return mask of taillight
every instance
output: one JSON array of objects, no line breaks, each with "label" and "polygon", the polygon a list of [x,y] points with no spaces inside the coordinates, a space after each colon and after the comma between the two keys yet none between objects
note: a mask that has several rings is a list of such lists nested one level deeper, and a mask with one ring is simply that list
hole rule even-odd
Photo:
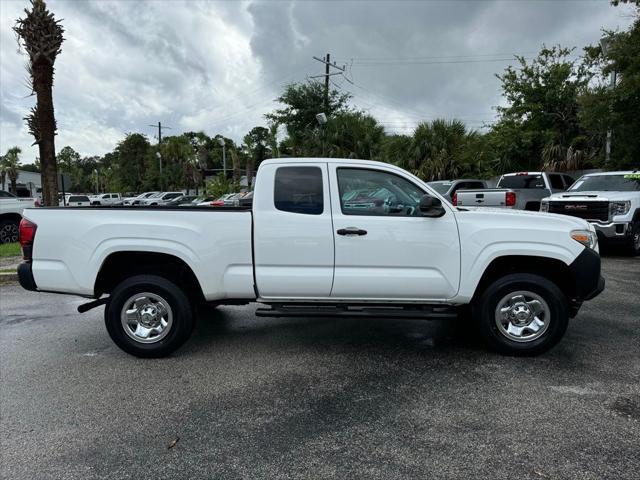
[{"label": "taillight", "polygon": [[516,202],[516,193],[514,192],[506,192],[506,197],[505,199],[506,201],[505,205],[508,206],[515,206]]},{"label": "taillight", "polygon": [[454,206],[457,206],[457,192],[454,192],[452,199],[452,202]]},{"label": "taillight", "polygon": [[23,260],[31,260],[32,256],[32,251],[33,243],[35,235],[37,228],[36,224],[24,218],[20,221],[19,230],[19,242],[22,248],[23,256]]}]

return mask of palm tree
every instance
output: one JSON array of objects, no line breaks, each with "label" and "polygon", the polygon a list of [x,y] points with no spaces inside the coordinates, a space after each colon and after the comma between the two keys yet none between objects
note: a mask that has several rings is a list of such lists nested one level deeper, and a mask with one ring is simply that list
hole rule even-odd
[{"label": "palm tree", "polygon": [[29,131],[35,139],[34,144],[38,144],[40,159],[42,166],[42,183],[44,204],[48,206],[58,205],[57,171],[54,140],[56,129],[52,93],[55,59],[61,51],[64,29],[47,8],[44,0],[31,0],[31,9],[25,9],[26,18],[18,18],[13,29],[18,36],[18,41],[25,49],[29,57],[29,62],[27,68],[30,75],[32,91],[36,94],[37,100],[36,105],[25,118]]},{"label": "palm tree", "polygon": [[403,166],[422,179],[428,180],[454,178],[465,172],[467,166],[462,162],[466,155],[466,146],[469,139],[477,134],[473,132],[467,132],[464,124],[458,120],[447,121],[438,118],[430,123],[425,122],[420,124],[414,132],[410,157],[403,162]]},{"label": "palm tree", "polygon": [[2,184],[4,189],[5,180],[8,176],[11,185],[9,190],[16,195],[17,189],[17,184],[18,168],[20,161],[19,155],[23,152],[16,145],[8,150],[2,159]]}]

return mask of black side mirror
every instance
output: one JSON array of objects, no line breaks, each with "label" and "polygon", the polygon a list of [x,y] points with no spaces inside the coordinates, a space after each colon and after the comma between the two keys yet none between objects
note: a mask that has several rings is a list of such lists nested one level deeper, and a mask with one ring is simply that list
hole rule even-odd
[{"label": "black side mirror", "polygon": [[435,218],[443,216],[446,212],[443,206],[441,201],[437,198],[427,194],[426,194],[421,198],[419,206],[422,216]]}]

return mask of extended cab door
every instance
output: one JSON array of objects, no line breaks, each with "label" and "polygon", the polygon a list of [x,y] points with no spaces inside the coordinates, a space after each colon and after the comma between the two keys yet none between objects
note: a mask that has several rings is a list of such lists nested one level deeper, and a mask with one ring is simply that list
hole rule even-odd
[{"label": "extended cab door", "polygon": [[262,164],[259,170],[253,204],[254,222],[254,260],[257,289],[260,298],[329,298],[333,277],[334,251],[331,206],[329,197],[328,170],[326,163],[297,163],[287,162],[282,164]]},{"label": "extended cab door", "polygon": [[427,191],[408,176],[402,176],[394,170],[383,167],[362,167],[355,164],[329,164],[335,244],[335,273],[331,296],[335,298],[355,299],[404,300],[435,300],[451,298],[457,294],[460,272],[460,244],[456,220],[449,205],[445,204],[446,214],[439,218],[422,217],[419,208],[420,199]]}]

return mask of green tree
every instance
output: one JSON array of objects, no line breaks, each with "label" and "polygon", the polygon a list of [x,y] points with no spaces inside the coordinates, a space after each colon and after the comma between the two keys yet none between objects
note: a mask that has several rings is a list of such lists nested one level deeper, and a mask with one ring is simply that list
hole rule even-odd
[{"label": "green tree", "polygon": [[57,164],[61,172],[69,174],[71,178],[71,185],[65,185],[67,191],[80,191],[83,180],[84,172],[81,166],[81,155],[69,146],[65,146],[57,155]]},{"label": "green tree", "polygon": [[462,176],[477,169],[476,165],[483,157],[484,151],[476,152],[475,148],[481,143],[481,136],[475,131],[468,132],[464,123],[458,120],[449,121],[442,119],[438,119],[431,122],[424,122],[419,124],[413,135],[410,148],[406,156],[397,160],[399,165],[425,180],[449,179]]},{"label": "green tree", "polygon": [[385,135],[384,128],[370,115],[360,112],[346,112],[330,117],[321,134],[325,145],[325,155],[330,157],[347,158],[375,159],[380,156],[383,140]]},{"label": "green tree", "polygon": [[225,194],[230,193],[238,192],[240,188],[238,183],[225,177],[221,174],[206,182],[206,194],[216,199],[220,197]]},{"label": "green tree", "polygon": [[10,192],[16,194],[17,190],[17,184],[18,168],[20,164],[20,155],[22,151],[19,147],[15,146],[8,149],[6,153],[0,161],[0,181],[4,190],[6,178],[8,178],[10,183]]},{"label": "green tree", "polygon": [[503,95],[508,103],[507,107],[497,107],[500,118],[492,129],[492,139],[499,164],[526,169],[539,168],[543,162],[543,153],[546,148],[548,160],[554,152],[564,157],[569,147],[577,148],[574,141],[584,133],[580,126],[578,117],[579,107],[578,98],[585,90],[591,77],[589,70],[581,63],[570,59],[571,49],[560,47],[543,47],[537,57],[529,63],[524,57],[516,57],[519,63],[518,67],[509,66],[504,73],[496,75],[502,82]]},{"label": "green tree", "polygon": [[53,87],[54,65],[64,40],[63,36],[64,30],[60,23],[47,8],[44,0],[31,0],[31,9],[25,9],[26,18],[18,18],[13,29],[17,36],[19,44],[26,50],[29,60],[27,67],[30,77],[32,90],[36,95],[36,105],[25,118],[30,132],[39,148],[42,176],[43,200],[45,205],[50,206],[58,205],[57,178],[57,169],[55,151],[55,143],[56,123],[55,119],[52,92]]},{"label": "green tree", "polygon": [[[589,65],[599,73],[596,83],[580,98],[581,109],[580,120],[587,133],[600,147],[600,160],[602,157],[608,129],[612,131],[611,163],[608,168],[618,169],[637,167],[640,157],[640,14],[638,9],[634,22],[627,32],[607,32],[606,41],[607,47],[605,52],[600,45],[585,48]],[[610,85],[610,76],[614,72],[618,79],[613,89]]]},{"label": "green tree", "polygon": [[285,126],[289,139],[287,146],[290,150],[288,154],[295,156],[300,155],[313,155],[318,145],[318,136],[319,126],[315,115],[323,113],[329,118],[348,112],[348,101],[351,95],[331,89],[328,96],[328,109],[324,108],[324,85],[317,81],[307,81],[309,82],[287,85],[283,94],[276,100],[284,106],[264,116],[270,121]]},{"label": "green tree", "polygon": [[248,188],[251,189],[252,176],[254,175],[255,171],[262,161],[270,156],[267,145],[269,141],[270,134],[270,130],[264,127],[257,126],[251,129],[247,135],[243,139],[243,148],[246,159],[246,175]]},{"label": "green tree", "polygon": [[6,178],[9,178],[9,182],[11,183],[10,192],[14,194],[18,191],[17,183],[18,179],[18,167],[20,164],[20,155],[23,150],[19,147],[11,147],[0,161],[0,172],[2,187],[3,189]]},{"label": "green tree", "polygon": [[412,137],[408,135],[392,134],[394,135],[387,135],[383,138],[379,160],[387,163],[401,165],[406,165],[411,153]]},{"label": "green tree", "polygon": [[151,146],[146,136],[138,133],[128,133],[122,141],[118,143],[114,151],[111,155],[105,155],[102,164],[105,167],[113,167],[111,173],[114,177],[110,181],[116,191],[138,192],[142,190],[148,165],[153,162],[149,155]]}]

